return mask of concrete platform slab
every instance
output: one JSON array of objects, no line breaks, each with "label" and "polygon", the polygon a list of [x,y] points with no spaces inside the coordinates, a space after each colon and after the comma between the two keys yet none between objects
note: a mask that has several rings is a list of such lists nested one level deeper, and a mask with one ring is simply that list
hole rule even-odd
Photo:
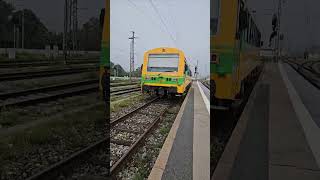
[{"label": "concrete platform slab", "polygon": [[210,115],[206,106],[205,100],[206,96],[202,94],[196,81],[194,82],[183,104],[171,130],[151,172],[148,179],[179,179],[183,180],[200,179],[209,179],[210,173],[209,171],[210,167],[210,152],[209,154],[210,146]]},{"label": "concrete platform slab", "polygon": [[[212,179],[231,179],[236,180],[244,179],[248,180],[259,179],[270,179],[274,180],[281,179],[320,179],[320,170],[306,137],[305,130],[300,123],[302,117],[296,109],[297,107],[290,94],[290,90],[288,91],[277,63],[266,63],[264,71],[251,96],[242,116],[239,121],[230,139],[215,171]],[[301,102],[298,107],[304,107]],[[269,98],[268,92],[269,88]]]}]

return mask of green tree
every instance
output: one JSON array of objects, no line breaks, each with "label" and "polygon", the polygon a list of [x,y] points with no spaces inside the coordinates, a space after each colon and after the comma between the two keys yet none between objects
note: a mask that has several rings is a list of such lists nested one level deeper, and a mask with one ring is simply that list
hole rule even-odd
[{"label": "green tree", "polygon": [[114,77],[115,74],[113,73],[117,72],[117,76],[121,77],[128,76],[128,73],[123,69],[121,65],[117,64],[118,65],[114,65],[112,70],[112,74]]},{"label": "green tree", "polygon": [[82,50],[86,50],[88,51],[93,50],[97,51],[100,50],[101,37],[101,33],[100,22],[98,18],[92,17],[94,18],[90,18],[90,20],[86,23],[85,23],[80,31],[80,47]]},{"label": "green tree", "polygon": [[24,26],[25,32],[24,30],[25,38],[25,48],[34,49],[44,49],[45,45],[49,43],[49,33],[47,28],[46,27],[40,20],[32,11],[28,9],[23,9],[25,10],[18,11],[13,14],[12,22],[16,24],[21,30],[22,20],[22,11],[24,11]]},{"label": "green tree", "polygon": [[8,47],[13,46],[12,39],[13,36],[12,31],[12,26],[13,26],[10,21],[10,16],[11,16],[14,9],[13,6],[2,0],[0,0],[0,47]]}]

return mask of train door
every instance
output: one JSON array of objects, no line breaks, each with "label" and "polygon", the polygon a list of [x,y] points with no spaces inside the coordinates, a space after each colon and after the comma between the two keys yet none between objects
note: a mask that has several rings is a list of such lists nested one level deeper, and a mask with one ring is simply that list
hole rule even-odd
[{"label": "train door", "polygon": [[237,95],[239,91],[240,81],[240,67],[241,45],[242,47],[239,28],[239,14],[241,6],[241,0],[239,0],[237,4],[235,6],[236,15],[234,23],[235,25],[235,29],[233,51],[233,56],[234,60],[232,74],[232,93],[235,99],[238,99]]},{"label": "train door", "polygon": [[235,81],[234,91],[236,95],[236,99],[241,99],[243,95],[244,91],[244,85],[242,82],[241,75],[242,61],[244,57],[242,52],[244,51],[244,37],[245,37],[244,33],[244,29],[246,29],[247,25],[247,14],[245,10],[244,2],[241,0],[237,1],[239,2],[237,12],[237,26],[235,38],[236,39],[235,44],[235,67],[236,65],[235,74],[236,83]]}]

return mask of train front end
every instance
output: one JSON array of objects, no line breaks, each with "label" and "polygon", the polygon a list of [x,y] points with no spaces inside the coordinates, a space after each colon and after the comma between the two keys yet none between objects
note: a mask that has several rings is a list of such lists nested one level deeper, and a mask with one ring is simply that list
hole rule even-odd
[{"label": "train front end", "polygon": [[181,95],[185,93],[186,87],[190,84],[191,80],[190,75],[191,74],[186,63],[184,53],[176,48],[157,48],[152,50],[147,51],[144,56],[144,62],[142,68],[141,89],[143,93],[148,93],[160,95],[172,94],[176,94]]}]

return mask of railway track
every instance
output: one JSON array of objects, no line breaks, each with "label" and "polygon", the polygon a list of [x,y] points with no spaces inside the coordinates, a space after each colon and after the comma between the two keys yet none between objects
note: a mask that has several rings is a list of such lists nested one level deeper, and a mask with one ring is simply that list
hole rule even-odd
[{"label": "railway track", "polygon": [[[130,159],[130,157],[141,144],[146,137],[156,126],[172,103],[166,101],[162,101],[158,98],[154,98],[143,105],[120,117],[111,121],[110,123],[111,129],[111,138],[107,137],[96,142],[83,149],[72,154],[68,158],[56,163],[34,175],[28,178],[27,180],[57,179],[58,178],[62,179],[81,178],[85,177],[90,179],[99,178],[106,178],[111,174],[112,175],[120,170],[121,166]],[[125,152],[119,158],[115,159],[113,164],[112,162],[111,170],[109,170],[109,162],[106,158],[110,156],[108,148],[110,143],[113,144],[120,144],[127,147]],[[123,140],[117,139],[117,138],[120,133],[133,133],[136,137],[133,141],[121,139]],[[145,117],[145,121],[141,120],[135,123],[134,118],[139,115]],[[90,172],[95,172],[90,174],[86,174],[82,172],[83,168],[87,168],[90,167]],[[132,129],[125,129],[122,125],[126,123],[132,125]],[[148,112],[152,108],[156,112],[154,113]],[[140,127],[140,131],[136,130]]]},{"label": "railway track", "polygon": [[132,87],[120,89],[113,90],[111,89],[110,95],[113,96],[120,96],[126,94],[134,93],[135,92],[139,92],[141,90],[139,86],[136,86]]},{"label": "railway track", "polygon": [[[93,92],[98,91],[98,85],[99,81],[94,79],[92,80],[88,80],[69,83],[38,88],[21,91],[6,93],[0,94],[0,109],[11,107],[15,107],[33,105],[44,102],[55,100],[61,98],[69,97],[71,96],[85,94]],[[131,87],[125,87],[121,89],[111,90],[111,96],[118,96],[132,93],[140,91],[140,87],[135,87],[129,86]]]},{"label": "railway track", "polygon": [[97,68],[99,67],[84,67],[80,68],[67,68],[55,70],[50,70],[32,71],[25,72],[9,73],[4,73],[0,74],[0,82],[3,81],[9,81],[26,79],[30,79],[40,77],[48,77],[53,76],[66,75],[79,73],[86,72],[91,72],[99,69]]},{"label": "railway track", "polygon": [[318,75],[319,77],[320,75],[320,73],[318,68],[314,68],[320,64],[320,61],[309,61],[307,62],[306,62],[300,65],[303,67],[314,74]]},{"label": "railway track", "polygon": [[138,80],[137,82],[122,83],[112,83],[111,82],[110,87],[119,87],[124,86],[135,85],[139,85],[139,84]]},{"label": "railway track", "polygon": [[[14,62],[0,62],[0,68],[16,68],[27,67],[42,66],[59,65],[61,64],[62,66],[64,63],[64,61],[43,61],[29,62],[23,61],[18,62],[12,61]],[[79,61],[79,60],[77,61],[67,61],[67,64],[71,65],[80,64],[97,64],[100,62],[98,61],[89,60],[83,61]]]},{"label": "railway track", "polygon": [[310,61],[302,63],[298,63],[293,61],[288,60],[284,61],[284,62],[291,66],[294,70],[302,76],[313,85],[317,88],[320,89],[320,74],[319,70],[314,67],[317,66],[318,66],[320,62],[320,61]]},{"label": "railway track", "polygon": [[98,80],[85,80],[87,81],[82,81],[69,83],[65,84],[51,86],[21,91],[0,94],[0,109],[11,107],[22,106],[32,105],[53,100],[60,98],[68,97],[76,95],[84,94],[93,92],[98,91]]},{"label": "railway track", "polygon": [[157,125],[167,111],[171,107],[175,104],[174,103],[164,99],[156,98],[143,105],[135,109],[129,113],[111,121],[111,131],[110,135],[111,143],[111,171],[111,176],[115,176],[121,169],[125,163],[129,161],[134,153],[143,143],[145,139],[153,130]]},{"label": "railway track", "polygon": [[201,81],[201,82],[206,88],[210,90],[210,84],[209,84],[205,81]]},{"label": "railway track", "polygon": [[105,177],[93,174],[89,174],[85,175],[85,179],[102,179],[108,177],[109,169],[107,168],[109,164],[106,164],[107,160],[101,161],[103,160],[99,158],[101,154],[105,153],[105,156],[108,157],[108,153],[109,151],[107,147],[109,146],[109,138],[104,138],[94,143],[83,149],[72,154],[67,158],[54,164],[47,168],[26,179],[29,180],[44,180],[42,179],[51,180],[58,179],[58,178],[62,179],[66,179],[76,173],[76,169],[83,165],[91,164],[96,167],[101,166],[107,167],[105,169]]}]

